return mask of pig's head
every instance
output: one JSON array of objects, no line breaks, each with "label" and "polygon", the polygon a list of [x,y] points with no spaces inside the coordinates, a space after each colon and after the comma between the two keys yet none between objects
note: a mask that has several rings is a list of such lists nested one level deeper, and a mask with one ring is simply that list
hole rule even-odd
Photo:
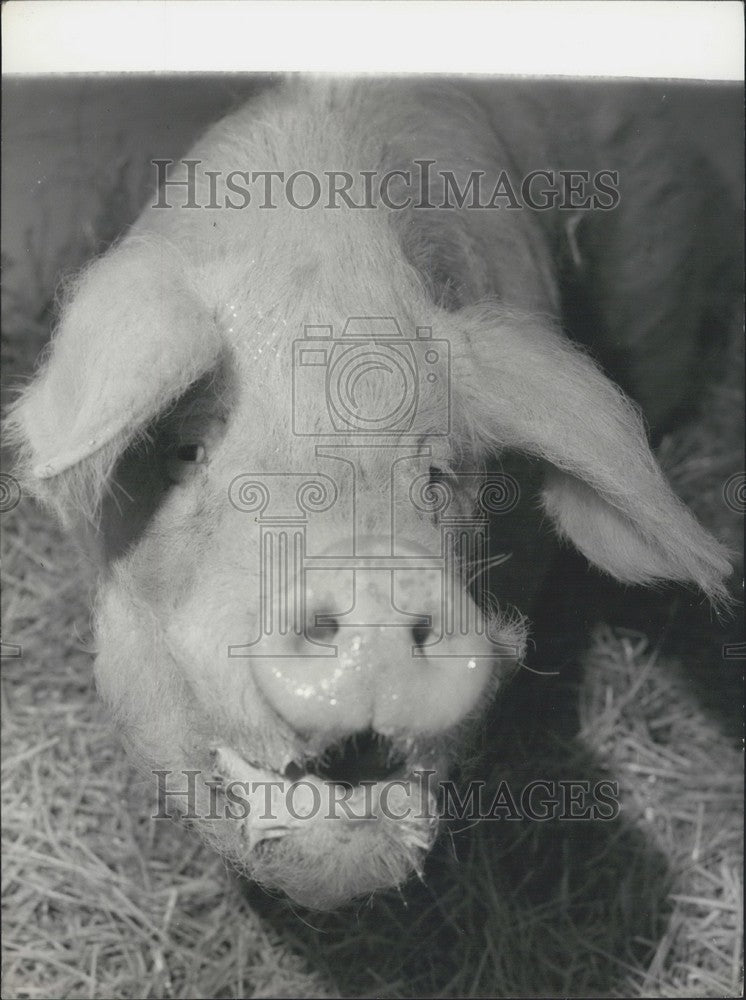
[{"label": "pig's head", "polygon": [[[638,413],[587,357],[566,342],[550,319],[552,292],[540,233],[513,227],[506,239],[524,302],[485,297],[493,283],[482,258],[484,234],[469,232],[463,216],[394,217],[391,211],[279,207],[273,211],[148,211],[121,244],[92,265],[70,290],[47,361],[13,412],[26,483],[97,546],[103,566],[97,612],[97,684],[141,766],[170,771],[164,785],[171,791],[188,789],[187,771],[199,771],[191,809],[201,833],[247,874],[319,909],[401,882],[420,865],[436,834],[436,787],[494,693],[524,654],[525,620],[500,592],[485,598],[476,585],[486,565],[487,514],[502,510],[527,485],[483,471],[508,453],[528,457],[541,481],[529,503],[596,566],[628,583],[690,582],[718,601],[728,565],[719,547],[672,494],[650,452]],[[194,153],[207,169],[231,170],[246,162],[267,170],[374,169],[380,152],[349,106],[296,99],[268,99],[219,126]],[[519,561],[511,537],[500,537],[499,550]]]}]

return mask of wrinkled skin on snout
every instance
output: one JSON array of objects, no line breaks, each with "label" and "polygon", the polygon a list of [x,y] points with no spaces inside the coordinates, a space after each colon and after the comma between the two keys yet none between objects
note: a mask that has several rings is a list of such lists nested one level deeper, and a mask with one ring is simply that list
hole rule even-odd
[{"label": "wrinkled skin on snout", "polygon": [[[83,273],[68,294],[49,360],[13,412],[24,481],[97,549],[103,570],[96,612],[97,682],[136,763],[146,770],[169,770],[168,788],[185,790],[184,770],[199,771],[193,810],[200,833],[245,873],[307,905],[324,909],[402,882],[421,867],[437,831],[438,788],[492,699],[523,658],[527,634],[523,603],[542,580],[536,541],[549,531],[577,547],[595,567],[631,584],[673,581],[696,586],[715,602],[725,599],[726,554],[672,493],[651,455],[640,416],[621,391],[561,331],[553,235],[529,213],[410,212],[292,207],[205,212],[183,209],[174,190],[171,210],[148,209],[123,241]],[[205,170],[359,171],[408,166],[418,154],[435,158],[457,175],[501,161],[509,145],[479,97],[429,87],[299,83],[264,95],[210,131],[192,152],[206,203]],[[706,304],[644,269],[635,292],[630,341],[649,341],[658,354],[669,326],[677,330],[679,364]],[[629,167],[640,175],[619,204],[630,216],[606,214],[610,246],[635,255],[649,167],[635,152]],[[678,275],[678,261],[697,257],[679,229],[656,234],[662,271]],[[512,566],[512,583],[487,594],[488,560]],[[603,268],[603,231],[588,227],[587,267]],[[346,398],[350,412],[378,423],[334,423]],[[358,352],[337,383],[334,362],[347,349]],[[503,134],[528,111],[503,106]],[[604,272],[604,306],[614,317],[613,280]],[[296,342],[311,343],[316,361],[305,367]],[[629,389],[644,404],[644,388],[631,368]],[[506,516],[520,508],[524,515],[515,534]],[[608,328],[617,350],[625,331]]]}]

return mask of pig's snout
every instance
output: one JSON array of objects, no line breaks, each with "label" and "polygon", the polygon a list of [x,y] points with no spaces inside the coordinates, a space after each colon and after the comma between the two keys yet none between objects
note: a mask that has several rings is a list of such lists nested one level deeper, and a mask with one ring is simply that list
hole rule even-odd
[{"label": "pig's snout", "polygon": [[484,634],[484,620],[471,598],[455,578],[445,586],[441,573],[425,568],[392,569],[380,567],[336,572],[334,584],[307,585],[304,627],[288,637],[283,655],[255,659],[254,678],[266,702],[298,733],[309,737],[328,736],[333,738],[369,729],[385,735],[439,733],[456,725],[477,706],[491,675],[490,644]]},{"label": "pig's snout", "polygon": [[271,659],[257,661],[255,675],[261,692],[276,712],[300,734],[337,733],[369,729],[385,734],[405,731],[415,733],[438,732],[454,726],[475,707],[487,680],[488,668],[482,660],[457,653],[437,659],[412,654],[413,636],[393,627],[376,626],[343,630],[335,637],[336,655],[321,658]]}]

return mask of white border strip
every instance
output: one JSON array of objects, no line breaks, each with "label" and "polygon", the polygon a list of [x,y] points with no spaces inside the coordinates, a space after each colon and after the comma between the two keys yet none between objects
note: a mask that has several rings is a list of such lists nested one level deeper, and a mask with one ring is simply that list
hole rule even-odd
[{"label": "white border strip", "polygon": [[422,0],[331,0],[104,0],[16,0],[2,6],[4,73],[15,74],[117,72],[258,72],[296,70],[331,72],[427,72],[517,75],[648,77],[743,80],[744,48],[743,6],[736,0],[693,2],[674,0],[552,0],[437,2]]}]

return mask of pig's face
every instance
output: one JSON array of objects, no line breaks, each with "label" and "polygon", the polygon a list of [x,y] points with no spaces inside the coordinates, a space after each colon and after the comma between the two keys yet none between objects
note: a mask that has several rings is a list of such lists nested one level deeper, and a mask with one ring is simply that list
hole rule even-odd
[{"label": "pig's face", "polygon": [[[466,275],[479,271],[478,240],[460,214],[457,235],[441,240],[431,215],[418,247],[415,219],[403,227],[382,211],[298,212],[286,207],[275,212],[147,213],[121,245],[91,267],[70,296],[47,366],[16,407],[15,427],[25,449],[26,480],[71,523],[93,526],[105,562],[97,612],[99,688],[141,766],[168,771],[165,790],[184,793],[197,770],[192,810],[201,833],[247,872],[310,906],[328,907],[380,887],[397,885],[420,865],[435,836],[437,785],[499,685],[522,656],[527,631],[505,593],[480,594],[486,558],[497,551],[518,565],[529,560],[503,528],[496,551],[487,545],[488,515],[504,513],[519,495],[601,569],[629,582],[690,581],[718,599],[728,567],[720,549],[672,494],[649,451],[637,412],[587,358],[568,344],[547,317],[553,296],[534,314],[547,271],[534,285],[522,271],[510,282],[510,261],[545,260],[528,222],[526,253],[507,258],[505,288],[531,289],[506,302],[470,300]],[[322,171],[349,156],[361,171],[378,162],[348,103],[317,132],[328,105],[296,96],[238,116],[197,149],[205,168],[224,167],[237,152],[264,157],[261,166]],[[485,477],[488,462],[508,453],[527,457],[538,477],[537,485]],[[185,798],[169,797],[165,807],[186,809]]]},{"label": "pig's face", "polygon": [[[98,682],[136,753],[173,771],[166,785],[172,789],[187,787],[184,770],[199,768],[205,779],[223,781],[220,810],[228,805],[237,819],[203,818],[197,825],[235,862],[266,883],[286,888],[299,901],[319,907],[398,882],[419,866],[435,835],[437,779],[445,777],[454,750],[523,652],[525,632],[517,615],[487,614],[477,590],[467,585],[486,554],[489,495],[506,484],[457,467],[450,438],[448,385],[433,393],[437,405],[429,415],[426,375],[449,379],[449,344],[420,329],[421,341],[410,344],[396,324],[383,324],[386,336],[372,341],[378,319],[347,324],[347,335],[326,341],[297,323],[298,337],[289,336],[285,315],[267,310],[259,346],[254,308],[230,308],[223,324],[225,352],[210,377],[202,378],[118,460],[103,507],[102,538],[110,567],[100,593]],[[404,430],[360,434],[366,423],[417,405]],[[308,388],[299,363],[324,351],[329,371]],[[222,794],[229,789],[251,805],[246,818]],[[197,812],[211,813],[204,789],[198,796]],[[348,431],[331,420],[347,413]],[[345,385],[329,386],[333,377],[348,379]]]}]

